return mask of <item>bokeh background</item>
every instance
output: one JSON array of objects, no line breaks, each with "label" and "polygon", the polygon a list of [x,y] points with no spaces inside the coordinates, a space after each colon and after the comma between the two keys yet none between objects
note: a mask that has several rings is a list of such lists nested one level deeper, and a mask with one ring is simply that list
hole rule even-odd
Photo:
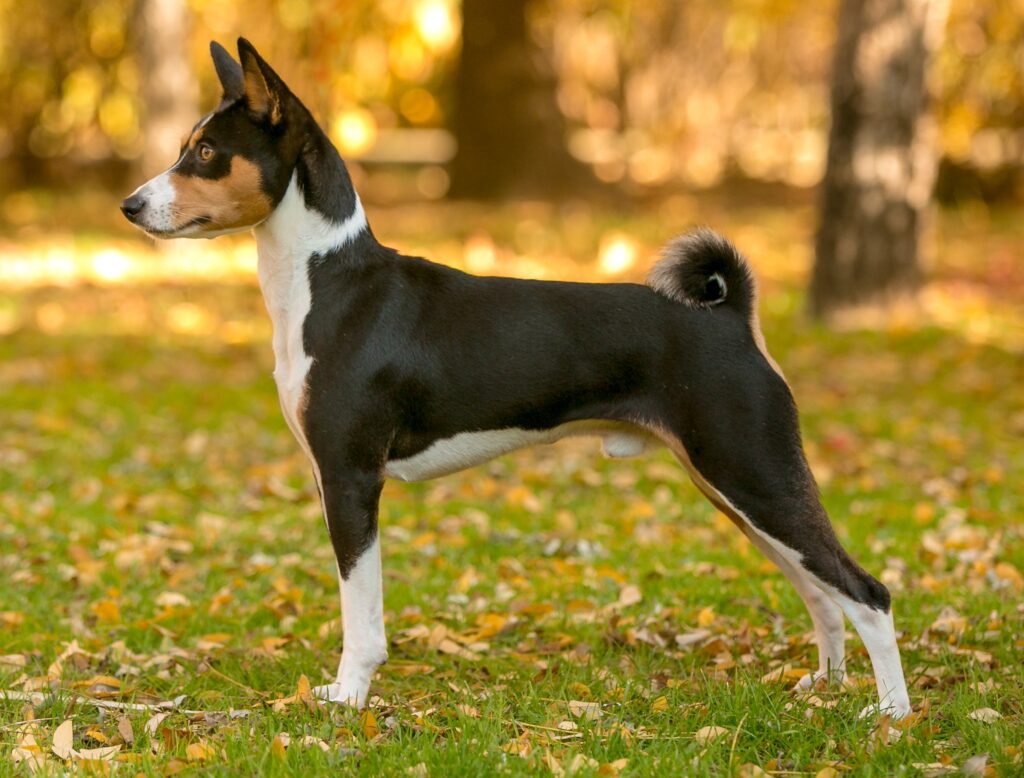
[{"label": "bokeh background", "polygon": [[[591,262],[612,273],[628,271],[662,240],[693,222],[708,222],[739,205],[803,209],[805,234],[813,232],[816,188],[825,170],[831,67],[839,4],[767,0],[623,2],[619,0],[551,0],[494,4],[437,0],[318,2],[311,0],[104,0],[29,4],[3,0],[0,49],[0,282],[20,284],[88,279],[105,282],[156,274],[173,277],[249,272],[255,262],[245,240],[202,246],[180,246],[153,261],[148,241],[130,231],[114,206],[125,193],[172,161],[182,129],[216,103],[218,89],[208,55],[208,41],[249,37],[323,122],[350,165],[383,237],[411,251],[438,244],[413,217],[454,201],[515,199],[535,206],[508,213],[500,228],[469,216],[455,218],[435,258],[472,269],[564,276]],[[932,142],[939,167],[936,194],[954,228],[984,231],[1021,202],[1024,149],[1024,18],[1019,0],[951,0],[940,43],[926,71],[939,131]],[[482,25],[486,44],[460,56],[464,16]],[[608,222],[608,213],[653,218],[630,230]],[[994,263],[997,283],[1020,279],[1005,259]],[[522,129],[533,130],[528,148],[543,148],[522,164]],[[812,255],[794,250],[805,273]]]}]

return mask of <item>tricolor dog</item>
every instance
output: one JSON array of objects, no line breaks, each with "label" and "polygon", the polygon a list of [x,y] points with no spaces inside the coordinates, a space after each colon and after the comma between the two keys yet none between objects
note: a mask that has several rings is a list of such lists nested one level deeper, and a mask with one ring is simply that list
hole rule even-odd
[{"label": "tricolor dog", "polygon": [[120,207],[131,222],[156,237],[210,237],[252,228],[257,243],[259,281],[273,324],[274,376],[286,422],[312,463],[340,579],[344,647],[335,681],[315,690],[325,700],[364,706],[372,676],[386,658],[377,504],[385,478],[420,481],[468,468],[515,449],[575,435],[599,435],[609,456],[632,456],[655,444],[669,447],[701,490],[790,579],[810,610],[819,649],[819,670],[799,683],[804,688],[843,676],[845,613],[864,641],[874,669],[881,710],[899,718],[910,711],[887,589],[847,555],[833,532],[802,449],[796,407],[783,373],[767,351],[758,322],[755,283],[745,261],[728,241],[705,229],[670,242],[644,285],[549,282],[475,276],[388,249],[376,240],[340,155],[300,101],[246,40],[240,39],[238,63],[216,42],[210,46],[224,99],[190,131],[173,166],[136,190]]}]

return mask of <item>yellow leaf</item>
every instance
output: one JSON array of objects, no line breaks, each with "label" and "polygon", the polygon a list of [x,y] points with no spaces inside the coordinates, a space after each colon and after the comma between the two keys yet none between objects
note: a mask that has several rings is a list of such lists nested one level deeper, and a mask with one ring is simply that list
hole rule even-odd
[{"label": "yellow leaf", "polygon": [[96,617],[101,621],[116,623],[120,621],[120,612],[117,603],[109,599],[103,599],[92,604],[91,610]]},{"label": "yellow leaf", "polygon": [[[280,760],[284,760],[286,756],[286,748],[287,744],[286,740],[287,736],[285,733],[280,733],[274,737],[271,743],[271,752],[274,757]],[[286,735],[283,738],[282,735]]]},{"label": "yellow leaf", "polygon": [[660,696],[651,703],[651,711],[663,712],[669,710],[669,704],[666,696]]},{"label": "yellow leaf", "polygon": [[702,609],[698,615],[697,619],[698,625],[703,628],[710,626],[715,621],[716,617],[713,607],[709,606]]},{"label": "yellow leaf", "polygon": [[816,773],[815,778],[835,778],[840,774],[834,767],[830,766],[826,766],[820,770]]},{"label": "yellow leaf", "polygon": [[189,762],[206,761],[216,756],[216,752],[214,748],[205,742],[200,741],[189,744],[186,748],[186,758]]},{"label": "yellow leaf", "polygon": [[996,564],[994,572],[999,579],[1009,582],[1016,591],[1020,592],[1024,591],[1024,576],[1019,572],[1015,566],[1007,562],[1001,562]]},{"label": "yellow leaf", "polygon": [[372,739],[378,736],[380,733],[379,725],[375,716],[371,710],[367,709],[362,715],[361,719],[361,723],[364,735],[368,739]]}]

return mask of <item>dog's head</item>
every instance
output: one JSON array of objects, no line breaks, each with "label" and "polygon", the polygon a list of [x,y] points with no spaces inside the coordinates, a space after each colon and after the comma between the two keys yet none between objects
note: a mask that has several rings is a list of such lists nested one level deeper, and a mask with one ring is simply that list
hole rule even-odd
[{"label": "dog's head", "polygon": [[121,203],[121,210],[131,222],[156,238],[210,237],[251,228],[267,218],[285,193],[301,144],[308,112],[246,39],[238,39],[239,63],[218,43],[211,43],[211,55],[223,89],[223,99],[216,109],[202,118],[183,138],[177,161],[168,169],[141,186]]}]

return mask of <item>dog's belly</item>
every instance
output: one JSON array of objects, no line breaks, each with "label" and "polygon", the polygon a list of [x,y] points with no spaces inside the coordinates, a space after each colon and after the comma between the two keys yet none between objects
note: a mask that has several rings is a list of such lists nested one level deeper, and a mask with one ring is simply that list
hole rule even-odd
[{"label": "dog's belly", "polygon": [[514,428],[459,433],[449,438],[438,440],[422,451],[408,458],[388,461],[384,469],[387,476],[406,482],[428,480],[472,467],[514,450],[535,445],[552,443],[570,435],[597,435],[603,437],[605,455],[612,457],[634,456],[643,452],[652,441],[649,435],[628,425],[608,422],[573,422],[548,430],[526,430]]}]

